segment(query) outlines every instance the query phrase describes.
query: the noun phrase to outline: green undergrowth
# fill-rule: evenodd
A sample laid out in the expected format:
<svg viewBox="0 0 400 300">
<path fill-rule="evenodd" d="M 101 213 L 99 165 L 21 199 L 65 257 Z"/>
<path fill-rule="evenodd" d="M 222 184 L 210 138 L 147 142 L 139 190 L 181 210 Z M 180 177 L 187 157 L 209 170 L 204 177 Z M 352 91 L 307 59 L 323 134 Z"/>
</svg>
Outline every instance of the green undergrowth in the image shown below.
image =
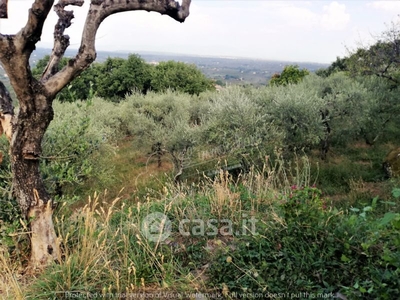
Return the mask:
<svg viewBox="0 0 400 300">
<path fill-rule="evenodd" d="M 71 211 L 67 203 L 59 208 L 54 219 L 63 254 L 61 262 L 50 267 L 22 290 L 24 299 L 63 299 L 73 295 L 85 298 L 104 295 L 167 292 L 175 293 L 196 292 L 222 295 L 224 299 L 250 298 L 255 294 L 302 293 L 332 295 L 339 293 L 350 299 L 392 299 L 399 296 L 400 244 L 400 190 L 394 187 L 388 201 L 375 197 L 364 203 L 359 202 L 346 209 L 337 206 L 318 188 L 310 183 L 307 170 L 300 169 L 296 174 L 275 166 L 265 167 L 264 172 L 252 171 L 238 181 L 222 170 L 213 180 L 207 179 L 197 184 L 175 184 L 167 182 L 156 192 L 137 199 L 115 198 L 112 202 L 107 194 L 94 194 L 84 206 Z"/>
</svg>

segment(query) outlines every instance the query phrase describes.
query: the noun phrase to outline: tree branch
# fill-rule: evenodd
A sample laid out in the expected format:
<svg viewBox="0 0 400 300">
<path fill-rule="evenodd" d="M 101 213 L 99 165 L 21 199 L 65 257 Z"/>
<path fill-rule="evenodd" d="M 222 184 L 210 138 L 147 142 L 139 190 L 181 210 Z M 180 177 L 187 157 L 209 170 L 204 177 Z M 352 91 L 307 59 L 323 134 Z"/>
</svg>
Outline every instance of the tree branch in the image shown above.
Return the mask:
<svg viewBox="0 0 400 300">
<path fill-rule="evenodd" d="M 176 20 L 182 23 L 189 15 L 189 11 L 191 0 L 182 0 L 182 6 L 179 2 L 172 0 L 91 0 L 90 6 L 85 24 L 80 47 L 78 53 L 74 59 L 70 60 L 68 65 L 55 75 L 49 78 L 45 84 L 48 93 L 54 95 L 62 89 L 67 84 L 89 66 L 96 59 L 95 40 L 97 31 L 102 21 L 109 16 L 118 12 L 142 10 L 156 12 L 167 15 Z"/>
<path fill-rule="evenodd" d="M 25 52 L 29 58 L 30 55 L 35 48 L 36 43 L 39 41 L 42 33 L 43 25 L 52 6 L 55 0 L 35 0 L 29 12 L 28 20 L 26 25 L 16 34 L 15 39 L 15 45 L 20 52 Z"/>
<path fill-rule="evenodd" d="M 58 70 L 58 65 L 70 43 L 69 42 L 69 36 L 64 34 L 65 29 L 69 28 L 72 24 L 71 22 L 74 17 L 73 11 L 66 11 L 65 7 L 69 5 L 81 6 L 84 4 L 84 0 L 61 0 L 53 7 L 59 18 L 57 24 L 55 25 L 54 38 L 54 46 L 47 66 L 44 71 L 42 75 L 42 82 L 46 81 L 50 77 L 55 74 Z"/>
<path fill-rule="evenodd" d="M 134 0 L 92 0 L 92 4 L 96 3 L 100 4 L 102 9 L 101 12 L 103 19 L 111 15 L 119 12 L 139 10 L 149 11 L 157 12 L 163 15 L 167 15 L 179 22 L 184 22 L 189 15 L 189 11 L 191 0 L 182 0 L 182 5 L 179 4 L 179 2 L 172 0 L 156 0 L 152 1 Z"/>
<path fill-rule="evenodd" d="M 0 0 L 0 18 L 6 18 L 4 19 L 8 18 L 8 0 Z"/>
</svg>

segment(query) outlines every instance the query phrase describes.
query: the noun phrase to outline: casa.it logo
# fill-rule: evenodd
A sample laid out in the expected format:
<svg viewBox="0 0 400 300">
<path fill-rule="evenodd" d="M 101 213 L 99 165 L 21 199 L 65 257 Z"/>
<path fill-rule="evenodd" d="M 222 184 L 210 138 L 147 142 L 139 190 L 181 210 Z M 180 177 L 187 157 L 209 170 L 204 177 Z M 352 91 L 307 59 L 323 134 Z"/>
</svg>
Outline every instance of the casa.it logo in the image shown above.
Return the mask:
<svg viewBox="0 0 400 300">
<path fill-rule="evenodd" d="M 162 242 L 166 240 L 170 236 L 172 229 L 172 224 L 168 217 L 164 214 L 159 212 L 155 212 L 148 215 L 143 219 L 141 226 L 141 231 L 144 237 L 150 241 L 155 242 Z"/>
<path fill-rule="evenodd" d="M 184 237 L 195 236 L 232 236 L 257 235 L 256 224 L 259 221 L 253 216 L 243 213 L 240 221 L 233 222 L 232 220 L 228 219 L 181 219 L 175 231 Z M 146 239 L 153 242 L 163 242 L 172 234 L 172 223 L 169 218 L 164 214 L 159 212 L 155 212 L 148 215 L 142 220 L 141 227 L 141 232 Z"/>
</svg>

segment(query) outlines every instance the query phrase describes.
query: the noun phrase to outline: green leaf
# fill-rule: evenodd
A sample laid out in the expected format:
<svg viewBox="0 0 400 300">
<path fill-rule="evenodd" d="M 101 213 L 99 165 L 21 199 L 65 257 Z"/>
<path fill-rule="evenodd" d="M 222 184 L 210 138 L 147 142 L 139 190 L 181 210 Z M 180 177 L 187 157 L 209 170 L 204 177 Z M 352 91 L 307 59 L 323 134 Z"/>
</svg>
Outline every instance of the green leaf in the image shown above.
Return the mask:
<svg viewBox="0 0 400 300">
<path fill-rule="evenodd" d="M 372 209 L 372 207 L 371 206 L 367 206 L 363 208 L 364 213 L 365 212 L 373 210 Z"/>
<path fill-rule="evenodd" d="M 341 260 L 343 262 L 349 262 L 350 260 L 348 257 L 343 254 L 342 253 Z M 356 284 L 358 284 L 357 282 Z"/>
<path fill-rule="evenodd" d="M 361 245 L 364 251 L 369 250 L 367 249 L 371 246 L 369 244 L 365 243 L 361 243 Z"/>
<path fill-rule="evenodd" d="M 391 212 L 387 212 L 381 220 L 380 219 L 379 226 L 383 226 L 391 222 L 398 214 Z"/>
<path fill-rule="evenodd" d="M 379 200 L 379 196 L 377 196 L 373 198 L 372 203 L 372 208 L 376 208 L 378 200 Z"/>
<path fill-rule="evenodd" d="M 396 199 L 400 197 L 400 188 L 395 188 L 392 190 L 392 194 L 394 198 L 395 197 Z"/>
<path fill-rule="evenodd" d="M 386 254 L 382 255 L 382 259 L 387 262 L 392 262 L 393 260 L 393 258 L 391 257 L 389 253 L 384 253 Z"/>
</svg>

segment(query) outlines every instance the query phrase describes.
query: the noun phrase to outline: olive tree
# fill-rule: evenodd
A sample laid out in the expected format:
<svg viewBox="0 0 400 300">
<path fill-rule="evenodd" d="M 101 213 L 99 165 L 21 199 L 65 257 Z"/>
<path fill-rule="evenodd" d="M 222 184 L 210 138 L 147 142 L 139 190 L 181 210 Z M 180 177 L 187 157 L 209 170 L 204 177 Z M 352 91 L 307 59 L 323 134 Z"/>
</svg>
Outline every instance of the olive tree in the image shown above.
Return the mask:
<svg viewBox="0 0 400 300">
<path fill-rule="evenodd" d="M 350 54 L 349 58 L 347 60 L 346 64 L 351 74 L 358 75 L 372 75 L 383 78 L 396 87 L 400 85 L 400 20 L 396 23 L 392 23 L 390 27 L 376 38 L 376 42 L 370 46 L 361 46 Z"/>
<path fill-rule="evenodd" d="M 295 65 L 288 65 L 286 66 L 285 66 L 281 74 L 278 73 L 274 74 L 269 82 L 269 85 L 275 85 L 279 86 L 281 85 L 285 86 L 289 84 L 296 84 L 303 80 L 304 77 L 310 74 L 308 70 L 306 69 L 299 69 L 299 66 Z"/>
<path fill-rule="evenodd" d="M 324 79 L 316 75 L 310 76 L 303 83 L 305 90 L 315 90 L 319 99 L 321 99 L 320 115 L 323 126 L 323 132 L 320 136 L 320 144 L 321 158 L 325 159 L 332 145 L 345 144 L 353 141 L 360 136 L 363 125 L 370 115 L 373 102 L 370 95 L 365 87 L 357 81 L 349 77 L 344 72 L 337 72 Z"/>
<path fill-rule="evenodd" d="M 284 132 L 284 144 L 286 149 L 290 152 L 296 149 L 311 148 L 320 142 L 320 137 L 323 133 L 323 118 L 320 112 L 323 105 L 322 99 L 318 95 L 315 90 L 306 86 L 308 75 L 305 80 L 296 85 L 292 84 L 285 86 L 272 86 L 272 99 L 268 108 L 276 125 Z"/>
<path fill-rule="evenodd" d="M 194 65 L 184 63 L 182 62 L 168 61 L 166 62 L 160 62 L 155 68 L 151 81 L 151 86 L 152 90 L 159 92 L 165 91 L 169 89 L 180 92 L 188 93 L 194 95 L 198 95 L 207 90 L 215 90 L 213 81 L 209 79 Z"/>
<path fill-rule="evenodd" d="M 179 181 L 184 169 L 190 162 L 193 148 L 198 144 L 200 133 L 202 128 L 197 121 L 199 116 L 198 111 L 192 109 L 192 106 L 196 106 L 196 96 L 191 96 L 186 94 L 174 92 L 170 90 L 164 93 L 158 93 L 150 92 L 144 97 L 140 95 L 133 95 L 128 98 L 128 101 L 134 98 L 134 106 L 140 125 L 137 125 L 133 133 L 137 138 L 138 142 L 148 147 L 152 156 L 158 159 L 158 167 L 162 167 L 162 159 L 164 156 L 171 160 L 174 168 L 174 175 L 175 181 Z"/>
<path fill-rule="evenodd" d="M 67 6 L 82 6 L 85 0 L 60 0 L 54 6 L 54 0 L 33 0 L 26 24 L 19 32 L 9 35 L 0 34 L 0 61 L 9 78 L 16 95 L 19 106 L 16 114 L 13 109 L 11 99 L 1 86 L 0 100 L 2 128 L 7 127 L 5 121 L 9 120 L 12 125 L 10 136 L 10 152 L 13 177 L 13 192 L 18 201 L 21 211 L 29 221 L 31 238 L 31 256 L 30 263 L 32 267 L 42 267 L 53 261 L 60 260 L 61 256 L 52 218 L 53 208 L 53 201 L 46 190 L 39 168 L 42 152 L 42 139 L 54 115 L 52 105 L 58 92 L 86 69 L 96 58 L 95 40 L 97 31 L 101 23 L 109 16 L 119 12 L 140 10 L 157 12 L 168 16 L 180 22 L 184 21 L 189 14 L 190 0 L 182 0 L 182 4 L 172 0 L 91 0 L 84 27 L 80 46 L 75 57 L 69 60 L 67 65 L 60 70 L 58 69 L 59 63 L 69 45 L 69 36 L 63 33 L 69 27 L 74 16 L 73 11 L 65 10 Z M 32 75 L 29 59 L 41 37 L 44 23 L 53 6 L 58 18 L 54 32 L 54 43 L 49 62 L 41 77 L 37 79 Z M 1 17 L 7 17 L 7 1 L 0 1 L 0 13 Z"/>
</svg>

